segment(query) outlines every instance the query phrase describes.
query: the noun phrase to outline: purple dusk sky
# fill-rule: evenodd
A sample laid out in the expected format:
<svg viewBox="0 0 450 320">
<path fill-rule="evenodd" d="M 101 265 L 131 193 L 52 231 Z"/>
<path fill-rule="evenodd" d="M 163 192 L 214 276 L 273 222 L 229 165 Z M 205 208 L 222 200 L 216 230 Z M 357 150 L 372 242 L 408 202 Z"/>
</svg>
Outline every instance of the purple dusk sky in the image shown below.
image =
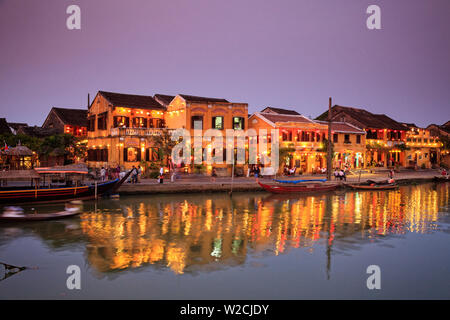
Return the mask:
<svg viewBox="0 0 450 320">
<path fill-rule="evenodd" d="M 0 83 L 1 116 L 12 122 L 24 122 L 41 126 L 51 106 L 86 108 L 88 92 L 93 97 L 98 90 L 147 95 L 180 93 L 223 98 L 249 104 L 249 112 L 259 111 L 264 106 L 291 108 L 307 116 L 315 117 L 326 110 L 329 96 L 333 97 L 333 104 L 366 108 L 373 113 L 384 113 L 399 121 L 425 126 L 431 123 L 442 124 L 450 119 L 450 0 L 219 0 L 0 0 Z M 372 4 L 381 6 L 382 30 L 368 30 L 366 26 L 366 8 Z M 66 9 L 71 3 L 81 7 L 81 30 L 67 30 L 66 25 Z"/>
</svg>

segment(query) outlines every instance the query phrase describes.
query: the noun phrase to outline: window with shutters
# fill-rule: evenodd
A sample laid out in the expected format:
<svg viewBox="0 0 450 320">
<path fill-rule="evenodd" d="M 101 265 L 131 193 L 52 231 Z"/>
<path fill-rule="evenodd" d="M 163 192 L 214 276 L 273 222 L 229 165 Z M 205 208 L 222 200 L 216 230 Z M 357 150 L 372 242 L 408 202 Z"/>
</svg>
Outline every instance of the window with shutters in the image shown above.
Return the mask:
<svg viewBox="0 0 450 320">
<path fill-rule="evenodd" d="M 124 161 L 127 162 L 139 162 L 141 159 L 141 150 L 138 148 L 131 147 L 129 148 L 124 148 Z"/>
<path fill-rule="evenodd" d="M 224 117 L 222 116 L 214 116 L 216 117 L 212 117 L 212 128 L 214 129 L 223 130 L 224 128 Z"/>
<path fill-rule="evenodd" d="M 155 162 L 160 160 L 159 148 L 153 147 L 149 148 L 146 148 L 145 153 L 145 161 L 151 162 Z"/>
<path fill-rule="evenodd" d="M 245 125 L 244 118 L 242 117 L 233 117 L 233 121 L 232 126 L 234 130 L 244 130 L 244 123 Z"/>
<path fill-rule="evenodd" d="M 333 134 L 333 142 L 336 143 L 338 142 L 338 134 L 334 133 L 336 134 Z"/>
<path fill-rule="evenodd" d="M 136 128 L 146 128 L 147 126 L 147 119 L 142 117 L 137 117 L 133 118 L 133 127 Z"/>
<path fill-rule="evenodd" d="M 203 116 L 192 116 L 191 119 L 191 128 L 194 129 L 203 129 Z"/>
<path fill-rule="evenodd" d="M 107 112 L 101 114 L 99 114 L 97 120 L 97 129 L 100 130 L 106 130 L 107 126 Z"/>
<path fill-rule="evenodd" d="M 114 119 L 114 126 L 115 128 L 120 127 L 129 127 L 129 118 L 124 116 L 115 116 Z"/>
</svg>

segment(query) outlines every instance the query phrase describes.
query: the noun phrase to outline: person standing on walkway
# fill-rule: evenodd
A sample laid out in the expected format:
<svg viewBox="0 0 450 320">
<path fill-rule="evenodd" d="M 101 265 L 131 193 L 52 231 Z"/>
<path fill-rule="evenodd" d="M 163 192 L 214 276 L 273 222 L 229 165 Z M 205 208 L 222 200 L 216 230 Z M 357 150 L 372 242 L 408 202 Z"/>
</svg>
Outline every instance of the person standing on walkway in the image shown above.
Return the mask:
<svg viewBox="0 0 450 320">
<path fill-rule="evenodd" d="M 135 166 L 133 164 L 132 168 L 131 177 L 131 183 L 137 183 L 137 180 L 138 172 Z"/>
<path fill-rule="evenodd" d="M 164 169 L 161 165 L 160 172 L 159 183 L 161 184 L 163 183 L 163 179 Z"/>
<path fill-rule="evenodd" d="M 102 167 L 100 171 L 100 175 L 101 181 L 105 181 L 106 173 L 106 171 L 104 167 Z"/>
<path fill-rule="evenodd" d="M 216 182 L 217 172 L 216 173 L 216 168 L 213 167 L 212 169 L 211 178 L 211 182 Z"/>
<path fill-rule="evenodd" d="M 139 165 L 137 169 L 137 173 L 138 173 L 137 177 L 136 182 L 140 182 L 142 175 L 143 171 L 140 165 Z"/>
</svg>

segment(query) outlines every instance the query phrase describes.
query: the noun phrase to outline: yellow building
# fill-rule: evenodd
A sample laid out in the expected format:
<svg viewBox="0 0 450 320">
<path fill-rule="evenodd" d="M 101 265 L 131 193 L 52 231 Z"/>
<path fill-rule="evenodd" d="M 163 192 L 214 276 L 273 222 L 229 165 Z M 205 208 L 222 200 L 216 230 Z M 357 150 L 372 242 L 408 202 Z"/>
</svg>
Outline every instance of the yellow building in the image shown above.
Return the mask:
<svg viewBox="0 0 450 320">
<path fill-rule="evenodd" d="M 410 124 L 404 123 L 409 129 L 406 134 L 406 144 L 408 148 L 406 152 L 407 167 L 420 168 L 431 168 L 435 165 L 439 165 L 440 153 L 440 148 L 442 145 L 438 137 L 431 134 L 430 130 L 420 128 L 413 124 Z"/>
<path fill-rule="evenodd" d="M 332 134 L 333 149 L 334 153 L 333 158 L 333 168 L 350 168 L 348 169 L 364 168 L 365 166 L 364 160 L 366 156 L 366 132 L 363 130 L 349 123 L 343 122 L 332 122 L 331 126 Z M 327 125 L 329 124 L 324 121 L 316 121 Z"/>
<path fill-rule="evenodd" d="M 141 161 L 154 162 L 159 160 L 158 149 L 153 146 L 151 137 L 160 134 L 165 129 L 164 114 L 165 108 L 151 96 L 133 95 L 99 91 L 89 106 L 88 115 L 88 166 L 93 167 L 117 167 L 118 165 L 127 170 L 134 166 L 140 165 Z"/>
<path fill-rule="evenodd" d="M 404 150 L 406 139 L 406 135 L 407 127 L 384 114 L 374 114 L 366 110 L 358 108 L 335 105 L 331 108 L 332 112 L 332 122 L 346 122 L 364 130 L 366 133 L 366 156 L 364 162 L 366 166 L 387 167 L 393 167 L 398 165 L 405 166 L 405 154 Z M 328 110 L 320 115 L 316 120 L 328 121 Z"/>
<path fill-rule="evenodd" d="M 250 116 L 249 121 L 249 127 L 255 129 L 259 135 L 259 129 L 267 129 L 268 134 L 273 129 L 279 129 L 279 151 L 281 155 L 280 170 L 286 167 L 291 169 L 295 167 L 297 173 L 310 173 L 317 172 L 322 168 L 326 167 L 326 153 L 324 143 L 327 133 L 327 125 L 314 121 L 303 116 L 294 111 L 276 108 L 267 108 L 259 112 L 257 112 Z M 288 154 L 284 157 L 283 158 L 283 154 Z"/>
<path fill-rule="evenodd" d="M 168 128 L 175 129 L 182 128 L 190 131 L 191 137 L 194 137 L 194 128 L 201 130 L 203 135 L 207 129 L 217 129 L 221 131 L 225 141 L 226 129 L 241 130 L 246 130 L 248 127 L 248 104 L 244 103 L 232 103 L 225 99 L 202 97 L 179 94 L 167 105 L 167 111 L 165 115 L 165 120 Z M 231 165 L 223 164 L 214 164 L 217 174 L 223 176 L 231 174 Z M 214 152 L 211 148 L 211 142 L 203 141 L 202 148 L 212 153 Z M 236 167 L 236 172 L 242 174 L 245 172 L 245 166 L 241 165 Z M 211 173 L 213 166 L 203 166 L 207 173 Z M 224 145 L 223 153 L 224 157 L 223 161 L 226 162 L 226 146 Z M 185 167 L 190 172 L 192 172 L 194 165 Z M 154 95 L 160 99 L 162 95 Z M 192 154 L 192 163 L 194 159 Z"/>
</svg>

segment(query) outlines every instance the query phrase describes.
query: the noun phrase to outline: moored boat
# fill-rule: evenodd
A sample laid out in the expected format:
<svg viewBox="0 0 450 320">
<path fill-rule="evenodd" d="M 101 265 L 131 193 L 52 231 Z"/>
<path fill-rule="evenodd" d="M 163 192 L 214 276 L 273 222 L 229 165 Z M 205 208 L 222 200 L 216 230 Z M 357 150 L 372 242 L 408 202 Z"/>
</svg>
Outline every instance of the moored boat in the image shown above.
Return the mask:
<svg viewBox="0 0 450 320">
<path fill-rule="evenodd" d="M 8 187 L 0 187 L 0 204 L 10 204 L 53 201 L 64 201 L 74 199 L 88 199 L 98 197 L 109 194 L 114 194 L 131 173 L 131 170 L 121 179 L 116 179 L 109 181 L 87 185 L 53 186 L 55 187 L 43 186 L 38 184 L 39 176 L 38 171 L 28 173 L 34 180 L 34 186 Z M 58 173 L 64 174 L 68 171 L 62 170 Z M 52 170 L 52 174 L 57 173 L 59 171 Z M 2 172 L 4 177 L 8 172 Z"/>
<path fill-rule="evenodd" d="M 450 176 L 448 175 L 442 175 L 440 176 L 435 176 L 433 179 L 434 182 L 450 182 Z"/>
<path fill-rule="evenodd" d="M 272 184 L 272 185 L 262 183 L 258 181 L 258 184 L 264 189 L 269 192 L 274 193 L 280 194 L 295 193 L 321 192 L 336 190 L 335 189 L 339 186 L 336 184 L 314 184 L 310 183 L 306 184 L 292 186 L 290 185 Z"/>
<path fill-rule="evenodd" d="M 18 207 L 5 207 L 4 212 L 0 216 L 0 221 L 7 222 L 17 222 L 36 221 L 40 221 L 60 219 L 75 216 L 81 213 L 81 205 L 73 201 L 72 203 L 66 204 L 66 207 L 64 211 L 49 213 L 42 214 L 38 213 L 25 214 L 22 208 Z"/>
<path fill-rule="evenodd" d="M 390 190 L 395 189 L 399 187 L 397 184 L 389 184 L 367 185 L 363 185 L 347 184 L 350 188 L 358 190 Z"/>
</svg>

